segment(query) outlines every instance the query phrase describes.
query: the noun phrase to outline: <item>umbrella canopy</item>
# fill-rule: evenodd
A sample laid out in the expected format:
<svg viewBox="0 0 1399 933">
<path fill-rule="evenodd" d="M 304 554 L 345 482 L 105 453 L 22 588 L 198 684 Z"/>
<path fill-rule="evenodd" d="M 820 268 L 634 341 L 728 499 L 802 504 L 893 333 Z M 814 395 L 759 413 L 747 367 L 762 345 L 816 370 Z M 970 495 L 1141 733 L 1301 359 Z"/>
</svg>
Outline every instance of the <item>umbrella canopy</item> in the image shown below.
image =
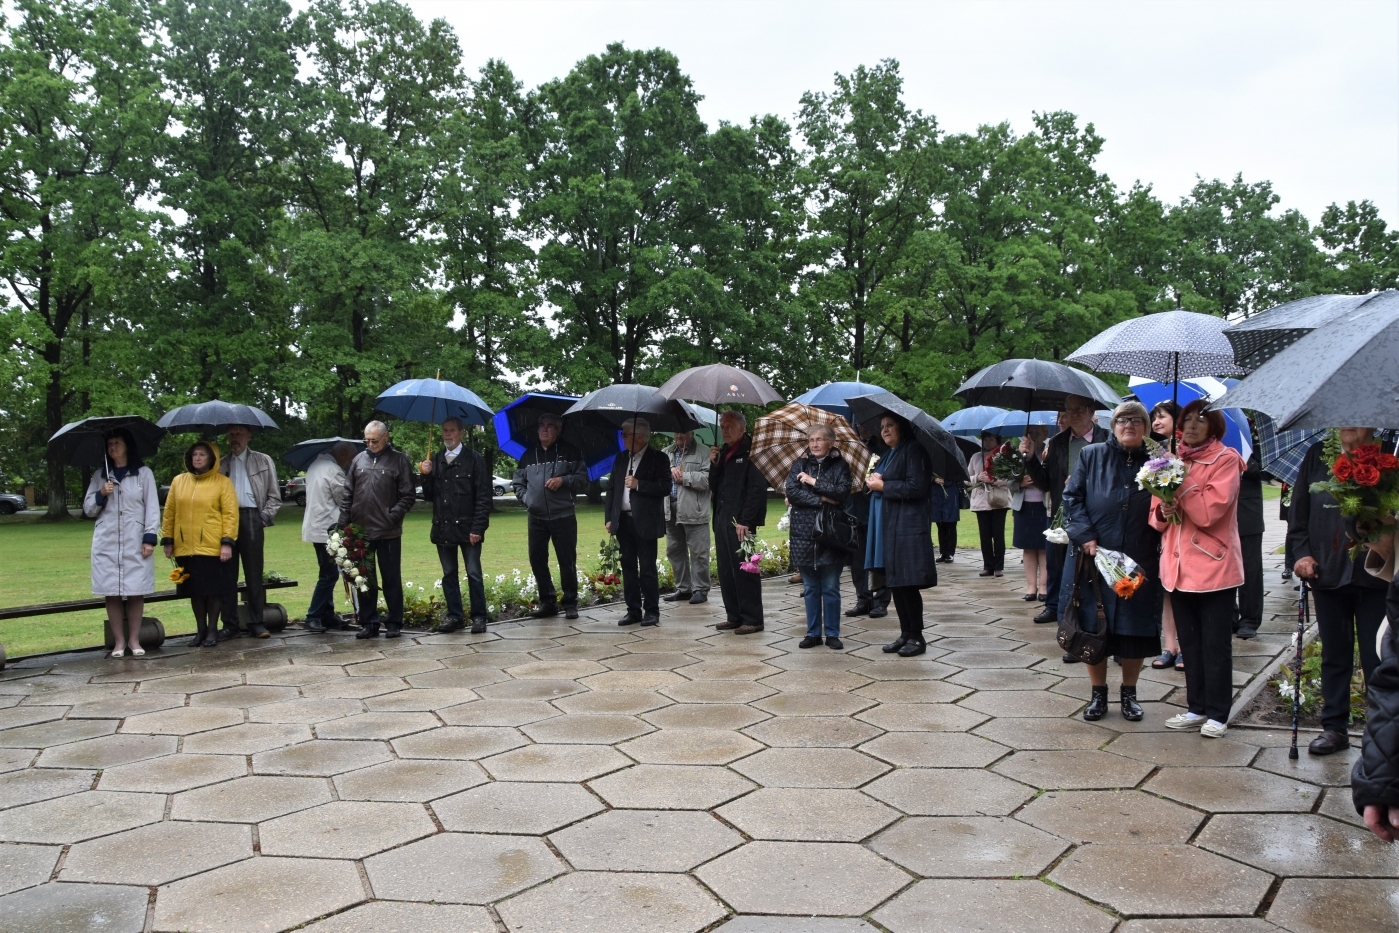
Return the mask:
<svg viewBox="0 0 1399 933">
<path fill-rule="evenodd" d="M 822 424 L 829 426 L 834 436 L 833 446 L 839 451 L 850 468 L 853 484 L 861 482 L 869 471 L 872 453 L 843 416 L 814 406 L 793 402 L 759 418 L 754 422 L 751 458 L 773 488 L 782 491 L 793 463 L 807 451 L 807 432 L 813 425 Z"/>
<path fill-rule="evenodd" d="M 996 405 L 1023 411 L 1030 411 L 1061 407 L 1067 396 L 1074 395 L 1092 399 L 1109 408 L 1115 408 L 1121 399 L 1110 386 L 1093 375 L 1056 362 L 1026 359 L 1010 359 L 987 367 L 976 373 L 953 394 L 971 405 Z"/>
<path fill-rule="evenodd" d="M 487 425 L 495 413 L 476 394 L 452 382 L 433 378 L 402 380 L 376 397 L 375 410 L 406 421 L 440 424 L 450 417 L 457 417 L 463 425 Z"/>
<path fill-rule="evenodd" d="M 1399 351 L 1399 300 L 1377 307 L 1373 301 L 1356 307 L 1303 337 L 1266 362 L 1218 401 L 1216 408 L 1236 407 L 1264 412 L 1272 417 L 1280 430 L 1357 426 L 1399 429 L 1399 366 L 1394 365 Z"/>
<path fill-rule="evenodd" d="M 942 426 L 955 436 L 978 437 L 986 426 L 1007 414 L 1007 409 L 986 405 L 976 405 L 953 412 L 941 421 Z"/>
<path fill-rule="evenodd" d="M 1278 431 L 1272 418 L 1262 413 L 1256 413 L 1255 418 L 1259 443 L 1258 447 L 1260 466 L 1262 471 L 1289 485 L 1295 484 L 1303 460 L 1310 447 L 1324 438 L 1326 432 L 1322 430 L 1300 430 Z"/>
<path fill-rule="evenodd" d="M 1056 427 L 1060 412 L 1049 410 L 1030 412 L 1007 412 L 984 425 L 982 430 L 1003 437 L 1022 437 L 1027 426 L 1044 426 L 1052 429 Z"/>
<path fill-rule="evenodd" d="M 668 398 L 706 402 L 713 405 L 738 403 L 760 405 L 782 400 L 781 396 L 762 378 L 745 370 L 723 364 L 713 364 L 685 370 L 668 379 L 658 390 Z"/>
<path fill-rule="evenodd" d="M 225 433 L 229 427 L 238 426 L 246 427 L 255 433 L 264 429 L 278 429 L 277 424 L 263 411 L 255 407 L 217 400 L 181 406 L 168 412 L 158 420 L 157 425 L 173 433 L 198 433 L 206 435 L 215 435 Z"/>
<path fill-rule="evenodd" d="M 508 455 L 518 460 L 537 442 L 537 427 L 541 415 L 549 413 L 560 417 L 580 399 L 575 396 L 541 393 L 527 393 L 514 400 L 494 414 L 493 423 L 498 445 Z M 574 419 L 564 419 L 560 440 L 580 450 L 587 465 L 589 478 L 595 481 L 610 472 L 615 456 L 622 448 L 620 433 L 610 425 L 599 426 Z"/>
<path fill-rule="evenodd" d="M 1066 361 L 1080 364 L 1097 371 L 1139 376 L 1164 382 L 1206 376 L 1237 374 L 1247 371 L 1236 365 L 1233 347 L 1223 333 L 1228 321 L 1220 317 L 1181 310 L 1175 310 L 1144 315 L 1121 322 L 1100 333 L 1066 357 Z"/>
<path fill-rule="evenodd" d="M 1237 363 L 1250 370 L 1258 368 L 1284 349 L 1311 332 L 1362 308 L 1369 312 L 1383 312 L 1399 303 L 1399 291 L 1389 290 L 1367 295 L 1320 295 L 1289 302 L 1252 316 L 1242 322 L 1226 328 L 1223 333 L 1233 346 Z"/>
<path fill-rule="evenodd" d="M 809 390 L 792 401 L 850 418 L 851 410 L 846 401 L 847 398 L 884 392 L 884 388 L 872 384 L 844 381 L 846 382 L 830 382 Z"/>
<path fill-rule="evenodd" d="M 64 425 L 48 440 L 47 457 L 67 465 L 102 469 L 107 463 L 105 438 L 108 432 L 123 427 L 130 432 L 137 448 L 131 452 L 144 461 L 155 455 L 160 441 L 167 432 L 144 417 L 130 415 L 87 418 Z"/>
<path fill-rule="evenodd" d="M 592 391 L 580 399 L 564 413 L 565 420 L 572 418 L 620 428 L 624 422 L 634 417 L 641 417 L 648 421 L 652 431 L 681 431 L 701 428 L 705 425 L 690 406 L 682 401 L 670 399 L 653 387 L 635 384 L 617 384 Z"/>
<path fill-rule="evenodd" d="M 958 483 L 967 481 L 967 455 L 958 440 L 934 418 L 922 410 L 887 392 L 849 399 L 856 424 L 868 424 L 877 431 L 877 420 L 888 412 L 902 418 L 911 424 L 914 435 L 930 457 L 933 471 L 945 480 Z M 972 448 L 980 449 L 973 443 Z"/>
<path fill-rule="evenodd" d="M 299 471 L 304 471 L 320 455 L 339 443 L 344 442 L 353 445 L 357 453 L 363 451 L 366 446 L 363 440 L 338 437 L 311 439 L 298 443 L 281 455 L 281 460 Z"/>
<path fill-rule="evenodd" d="M 1174 399 L 1181 407 L 1203 397 L 1213 402 L 1224 396 L 1231 386 L 1240 383 L 1234 379 L 1223 380 L 1206 377 L 1192 380 L 1181 380 L 1177 385 L 1133 378 L 1129 383 L 1131 391 L 1149 411 L 1162 402 Z M 1246 461 L 1254 448 L 1248 417 L 1240 408 L 1221 409 L 1226 427 L 1222 442 L 1240 453 Z"/>
</svg>

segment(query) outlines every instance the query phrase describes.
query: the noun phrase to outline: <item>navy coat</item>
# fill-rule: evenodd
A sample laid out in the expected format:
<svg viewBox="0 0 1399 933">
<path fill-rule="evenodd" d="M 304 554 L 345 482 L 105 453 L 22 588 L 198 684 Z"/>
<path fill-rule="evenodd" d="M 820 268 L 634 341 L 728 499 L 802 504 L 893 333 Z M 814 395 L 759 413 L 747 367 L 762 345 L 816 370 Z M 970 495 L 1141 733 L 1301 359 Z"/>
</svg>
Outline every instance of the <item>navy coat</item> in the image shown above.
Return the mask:
<svg viewBox="0 0 1399 933">
<path fill-rule="evenodd" d="M 889 464 L 894 452 L 887 453 L 876 468 L 884 480 L 882 493 L 884 566 L 885 584 L 890 587 L 912 586 L 921 589 L 937 586 L 936 556 L 931 537 L 930 489 L 932 472 L 929 458 L 914 438 L 905 438 L 896 450 L 907 448 L 894 464 Z"/>
<path fill-rule="evenodd" d="M 959 501 L 960 497 L 957 488 L 938 484 L 934 481 L 930 487 L 930 498 L 931 520 L 935 523 L 955 523 L 959 521 Z"/>
<path fill-rule="evenodd" d="M 849 467 L 838 451 L 832 448 L 826 457 L 819 460 L 809 453 L 793 462 L 785 487 L 785 495 L 791 505 L 790 534 L 790 563 L 800 570 L 845 565 L 850 559 L 848 554 L 819 547 L 815 541 L 815 520 L 823 505 L 822 497 L 833 499 L 838 507 L 844 507 L 850 495 L 851 479 Z M 800 482 L 797 478 L 802 471 L 818 479 L 814 487 Z"/>
</svg>

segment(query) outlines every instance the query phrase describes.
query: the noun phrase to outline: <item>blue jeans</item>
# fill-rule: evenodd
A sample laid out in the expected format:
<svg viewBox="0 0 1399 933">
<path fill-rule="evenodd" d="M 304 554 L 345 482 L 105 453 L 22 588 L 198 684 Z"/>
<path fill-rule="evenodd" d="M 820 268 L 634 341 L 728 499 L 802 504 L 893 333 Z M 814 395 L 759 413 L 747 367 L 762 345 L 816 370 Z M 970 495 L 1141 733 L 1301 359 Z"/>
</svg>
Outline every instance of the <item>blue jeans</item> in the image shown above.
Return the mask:
<svg viewBox="0 0 1399 933">
<path fill-rule="evenodd" d="M 488 619 L 481 561 L 481 545 L 462 544 L 458 545 L 438 545 L 437 549 L 442 571 L 442 586 L 446 608 L 446 619 L 452 621 L 464 621 L 462 597 L 458 572 L 457 552 L 459 547 L 464 560 L 468 583 L 471 620 Z"/>
<path fill-rule="evenodd" d="M 824 614 L 824 633 L 826 637 L 838 637 L 841 613 L 840 581 L 843 565 L 831 565 L 815 568 L 804 568 L 800 570 L 803 583 L 803 596 L 805 603 L 807 619 L 807 636 L 819 638 L 822 634 L 822 619 Z"/>
<path fill-rule="evenodd" d="M 306 620 L 318 620 L 326 624 L 339 623 L 335 608 L 335 591 L 340 575 L 331 557 L 327 552 L 323 544 L 313 544 L 318 566 L 318 576 L 306 616 Z"/>
</svg>

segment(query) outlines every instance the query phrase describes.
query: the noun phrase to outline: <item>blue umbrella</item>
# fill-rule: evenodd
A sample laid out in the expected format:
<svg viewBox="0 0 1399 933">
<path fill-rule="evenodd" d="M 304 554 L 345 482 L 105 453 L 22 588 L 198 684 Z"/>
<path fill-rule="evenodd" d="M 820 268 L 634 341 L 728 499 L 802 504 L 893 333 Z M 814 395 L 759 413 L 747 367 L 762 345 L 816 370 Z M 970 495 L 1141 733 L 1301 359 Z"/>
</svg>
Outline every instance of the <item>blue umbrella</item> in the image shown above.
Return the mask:
<svg viewBox="0 0 1399 933">
<path fill-rule="evenodd" d="M 942 426 L 955 436 L 978 437 L 986 425 L 1006 414 L 1006 409 L 990 406 L 979 405 L 957 410 L 941 421 Z"/>
<path fill-rule="evenodd" d="M 493 422 L 498 444 L 501 450 L 518 461 L 535 442 L 537 427 L 541 414 L 550 413 L 560 417 L 580 399 L 576 396 L 544 393 L 527 393 L 514 400 L 495 413 Z M 609 473 L 616 455 L 622 448 L 620 430 L 602 428 L 575 418 L 564 419 L 560 439 L 580 450 L 587 465 L 589 480 L 596 480 Z"/>
<path fill-rule="evenodd" d="M 1058 412 L 1042 410 L 1031 412 L 1022 412 L 1010 411 L 989 422 L 983 427 L 983 431 L 989 431 L 1003 437 L 1015 437 L 1022 436 L 1026 426 L 1043 426 L 1053 428 L 1057 426 Z"/>
<path fill-rule="evenodd" d="M 1223 396 L 1227 390 L 1239 382 L 1235 379 L 1200 378 L 1181 381 L 1175 384 L 1133 379 L 1130 383 L 1130 390 L 1149 411 L 1162 402 L 1174 399 L 1182 408 L 1191 402 L 1201 398 L 1213 401 Z M 1229 408 L 1220 410 L 1225 418 L 1226 428 L 1222 442 L 1240 453 L 1246 461 L 1253 451 L 1252 435 L 1247 417 L 1241 409 Z"/>
<path fill-rule="evenodd" d="M 476 394 L 452 382 L 438 379 L 423 378 L 406 380 L 396 384 L 379 395 L 374 409 L 402 420 L 439 424 L 451 417 L 457 417 L 463 425 L 487 425 L 495 413 Z"/>
<path fill-rule="evenodd" d="M 845 400 L 849 398 L 885 392 L 885 388 L 857 381 L 844 381 L 827 383 L 809 390 L 792 401 L 831 412 L 851 419 L 851 408 Z"/>
</svg>

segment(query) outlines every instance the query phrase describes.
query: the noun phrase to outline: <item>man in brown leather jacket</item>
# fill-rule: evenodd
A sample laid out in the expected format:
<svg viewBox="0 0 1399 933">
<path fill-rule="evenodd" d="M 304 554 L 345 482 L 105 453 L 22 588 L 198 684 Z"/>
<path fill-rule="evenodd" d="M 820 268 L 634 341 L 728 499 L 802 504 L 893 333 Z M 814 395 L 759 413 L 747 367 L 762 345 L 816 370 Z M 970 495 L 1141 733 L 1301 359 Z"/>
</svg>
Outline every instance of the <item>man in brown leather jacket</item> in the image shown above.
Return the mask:
<svg viewBox="0 0 1399 933">
<path fill-rule="evenodd" d="M 362 528 L 374 559 L 368 577 L 368 591 L 359 595 L 361 631 L 355 637 L 362 639 L 377 637 L 379 628 L 378 591 L 381 583 L 387 605 L 386 638 L 399 638 L 403 619 L 404 602 L 401 572 L 401 545 L 403 520 L 416 499 L 413 473 L 408 457 L 390 445 L 387 426 L 373 420 L 363 429 L 366 449 L 358 454 L 347 469 L 344 487 L 344 502 L 340 515 L 341 525 L 354 524 Z"/>
</svg>

